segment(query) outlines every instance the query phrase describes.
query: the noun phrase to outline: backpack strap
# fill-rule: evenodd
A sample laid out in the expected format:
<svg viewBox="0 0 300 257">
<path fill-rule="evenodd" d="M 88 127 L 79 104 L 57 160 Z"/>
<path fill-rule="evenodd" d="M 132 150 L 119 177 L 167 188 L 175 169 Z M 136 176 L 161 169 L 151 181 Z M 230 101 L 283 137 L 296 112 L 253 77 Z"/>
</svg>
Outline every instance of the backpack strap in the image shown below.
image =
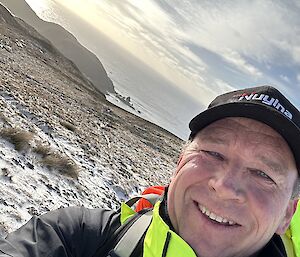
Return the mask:
<svg viewBox="0 0 300 257">
<path fill-rule="evenodd" d="M 143 236 L 150 224 L 152 219 L 152 210 L 149 210 L 149 211 L 140 216 L 139 217 L 131 226 L 123 236 L 117 244 L 114 249 L 110 251 L 108 257 L 130 257 L 132 253 L 138 244 L 140 240 Z"/>
<path fill-rule="evenodd" d="M 143 236 L 150 224 L 152 219 L 152 209 L 143 209 L 126 220 L 119 228 L 110 235 L 104 246 L 98 248 L 94 256 L 95 257 L 101 257 L 105 256 L 110 257 L 124 257 L 129 256 L 134 250 Z M 141 199 L 144 199 L 148 201 L 153 205 L 159 200 L 161 199 L 161 196 L 156 194 L 145 194 L 147 195 L 137 196 L 130 199 L 125 203 L 130 207 L 131 207 Z"/>
<path fill-rule="evenodd" d="M 151 222 L 153 213 L 152 209 L 148 209 L 146 212 L 138 216 L 134 223 L 133 221 L 129 228 L 119 240 L 115 247 L 109 253 L 108 257 L 130 257 L 134 250 L 137 246 L 139 242 L 147 230 Z M 155 194 L 144 194 L 146 195 L 139 196 L 132 198 L 125 203 L 131 207 L 138 201 L 141 199 L 145 199 L 154 206 L 156 202 L 162 198 L 163 196 Z"/>
<path fill-rule="evenodd" d="M 131 226 L 144 214 L 149 211 L 149 209 L 145 209 L 131 217 L 123 224 L 119 226 L 116 230 L 110 233 L 107 238 L 103 245 L 98 248 L 93 256 L 94 257 L 100 257 L 109 256 L 113 257 L 118 256 L 114 254 L 112 250 L 118 243 L 123 237 Z M 110 256 L 108 254 L 111 252 Z"/>
</svg>

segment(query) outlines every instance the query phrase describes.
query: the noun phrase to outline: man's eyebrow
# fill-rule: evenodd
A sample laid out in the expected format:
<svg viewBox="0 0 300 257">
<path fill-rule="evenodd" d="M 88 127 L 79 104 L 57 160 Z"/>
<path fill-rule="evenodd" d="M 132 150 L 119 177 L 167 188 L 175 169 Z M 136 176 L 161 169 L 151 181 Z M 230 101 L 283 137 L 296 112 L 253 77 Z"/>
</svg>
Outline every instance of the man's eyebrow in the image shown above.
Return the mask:
<svg viewBox="0 0 300 257">
<path fill-rule="evenodd" d="M 216 136 L 208 136 L 204 134 L 202 138 L 201 136 L 201 141 L 203 142 L 216 144 L 229 145 L 229 140 L 225 139 L 227 138 L 223 138 Z"/>
<path fill-rule="evenodd" d="M 281 162 L 273 161 L 268 158 L 264 156 L 259 156 L 260 161 L 264 163 L 264 164 L 270 168 L 275 172 L 280 174 L 281 175 L 285 175 L 286 173 L 287 167 Z"/>
</svg>

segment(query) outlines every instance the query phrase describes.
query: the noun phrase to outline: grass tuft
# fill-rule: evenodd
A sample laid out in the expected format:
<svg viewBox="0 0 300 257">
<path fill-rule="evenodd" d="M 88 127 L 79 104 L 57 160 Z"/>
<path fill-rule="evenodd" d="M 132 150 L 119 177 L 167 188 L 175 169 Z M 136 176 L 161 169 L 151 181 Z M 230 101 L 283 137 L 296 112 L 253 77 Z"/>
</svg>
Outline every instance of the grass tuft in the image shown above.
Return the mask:
<svg viewBox="0 0 300 257">
<path fill-rule="evenodd" d="M 73 178 L 77 179 L 79 174 L 79 169 L 77 165 L 72 159 L 67 156 L 57 152 L 54 152 L 49 145 L 38 144 L 33 150 L 37 154 L 41 155 L 41 164 L 46 166 L 48 169 L 53 170 L 51 169 L 56 170 L 60 172 L 63 175 Z"/>
<path fill-rule="evenodd" d="M 48 145 L 42 144 L 38 144 L 37 146 L 33 148 L 33 152 L 34 152 L 42 156 L 42 158 L 44 158 L 52 153 L 51 147 Z"/>
<path fill-rule="evenodd" d="M 13 144 L 16 150 L 19 151 L 26 150 L 30 148 L 30 142 L 33 138 L 33 134 L 29 132 L 21 130 L 22 129 L 16 128 L 5 128 L 1 130 L 0 131 L 0 136 L 8 141 Z"/>
<path fill-rule="evenodd" d="M 49 155 L 47 155 L 44 159 L 43 157 L 42 163 L 48 167 L 48 168 L 57 170 L 62 174 L 69 177 L 78 179 L 77 178 L 79 173 L 78 168 L 76 164 L 73 160 L 66 156 L 61 155 L 57 153 L 53 153 Z"/>
</svg>

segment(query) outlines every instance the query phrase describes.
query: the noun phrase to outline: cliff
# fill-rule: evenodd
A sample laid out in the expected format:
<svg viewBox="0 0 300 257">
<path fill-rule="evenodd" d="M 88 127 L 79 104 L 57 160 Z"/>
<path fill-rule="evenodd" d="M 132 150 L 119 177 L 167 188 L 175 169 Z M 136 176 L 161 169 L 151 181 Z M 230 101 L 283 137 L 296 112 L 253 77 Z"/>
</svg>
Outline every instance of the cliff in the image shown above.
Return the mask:
<svg viewBox="0 0 300 257">
<path fill-rule="evenodd" d="M 5 6 L 16 16 L 20 18 L 33 27 L 42 35 L 50 41 L 60 52 L 74 63 L 78 68 L 93 84 L 96 88 L 98 90 L 104 94 L 108 93 L 116 93 L 112 82 L 108 76 L 103 66 L 96 56 L 96 55 L 91 52 L 80 44 L 75 37 L 61 26 L 51 22 L 47 22 L 39 18 L 26 2 L 25 0 L 0 0 L 1 3 Z"/>
</svg>

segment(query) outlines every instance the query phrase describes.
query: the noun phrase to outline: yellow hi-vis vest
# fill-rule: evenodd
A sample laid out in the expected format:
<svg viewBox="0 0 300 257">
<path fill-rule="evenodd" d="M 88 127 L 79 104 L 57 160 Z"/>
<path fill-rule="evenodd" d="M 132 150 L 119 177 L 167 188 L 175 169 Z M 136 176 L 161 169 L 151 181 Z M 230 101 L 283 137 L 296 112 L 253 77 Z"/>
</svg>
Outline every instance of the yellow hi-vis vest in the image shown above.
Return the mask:
<svg viewBox="0 0 300 257">
<path fill-rule="evenodd" d="M 166 244 L 167 244 L 167 250 L 166 257 L 197 257 L 195 253 L 191 247 L 179 236 L 175 232 L 171 231 L 169 227 L 163 220 L 159 215 L 159 207 L 161 202 L 159 201 L 154 205 L 152 221 L 146 233 L 144 241 L 144 248 L 143 257 L 152 257 L 163 256 L 163 252 Z M 123 223 L 130 217 L 136 213 L 126 204 L 122 204 L 121 209 L 121 223 Z"/>
<path fill-rule="evenodd" d="M 280 237 L 282 238 L 285 248 L 288 257 L 300 257 L 300 205 L 299 205 L 291 221 L 291 223 L 285 234 Z"/>
<path fill-rule="evenodd" d="M 162 256 L 163 251 L 165 247 L 165 243 L 168 242 L 168 246 L 167 250 L 166 257 L 182 256 L 189 257 L 197 257 L 192 248 L 178 235 L 175 232 L 171 231 L 169 227 L 163 220 L 159 215 L 159 211 L 160 201 L 155 204 L 153 211 L 153 218 L 150 226 L 147 231 L 144 242 L 144 250 L 143 257 L 153 257 Z M 300 257 L 300 205 L 299 205 L 288 229 L 285 234 L 281 236 L 285 247 L 286 252 L 288 257 Z M 124 203 L 122 203 L 121 210 L 121 223 L 123 224 L 127 219 L 136 214 L 137 213 Z"/>
</svg>

